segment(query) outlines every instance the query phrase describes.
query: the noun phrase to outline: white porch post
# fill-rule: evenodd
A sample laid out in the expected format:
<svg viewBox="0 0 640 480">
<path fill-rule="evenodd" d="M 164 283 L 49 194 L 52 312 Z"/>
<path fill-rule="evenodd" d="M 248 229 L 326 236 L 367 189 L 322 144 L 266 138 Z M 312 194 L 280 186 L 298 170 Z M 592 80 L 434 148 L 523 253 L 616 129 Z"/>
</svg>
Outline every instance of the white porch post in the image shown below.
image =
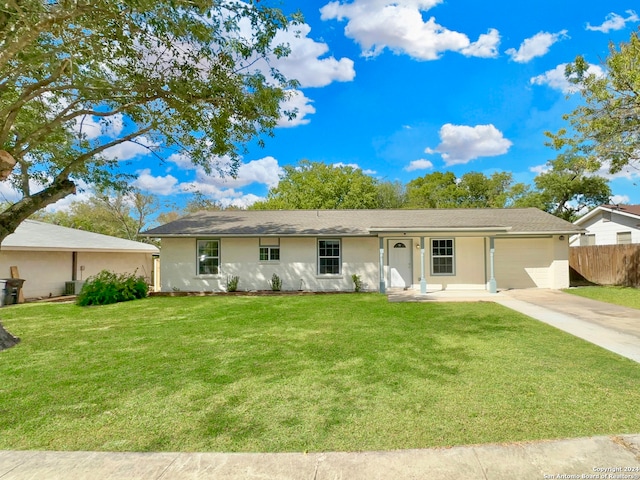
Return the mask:
<svg viewBox="0 0 640 480">
<path fill-rule="evenodd" d="M 421 294 L 427 294 L 427 286 L 425 272 L 425 238 L 421 236 L 420 240 L 421 262 L 421 269 L 420 290 Z"/>
<path fill-rule="evenodd" d="M 384 241 L 383 237 L 379 237 L 379 262 L 380 280 L 379 289 L 380 293 L 385 293 L 385 286 L 384 263 Z"/>
<path fill-rule="evenodd" d="M 489 291 L 491 293 L 497 293 L 497 285 L 494 272 L 495 268 L 494 267 L 495 245 L 495 238 L 490 236 L 490 268 Z"/>
</svg>

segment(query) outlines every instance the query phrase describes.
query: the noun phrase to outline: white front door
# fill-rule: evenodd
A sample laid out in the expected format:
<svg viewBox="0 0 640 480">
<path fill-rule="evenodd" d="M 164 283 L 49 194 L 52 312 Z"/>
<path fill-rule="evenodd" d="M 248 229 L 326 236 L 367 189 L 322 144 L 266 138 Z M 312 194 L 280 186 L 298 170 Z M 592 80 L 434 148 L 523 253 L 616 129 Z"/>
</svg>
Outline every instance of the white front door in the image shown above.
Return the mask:
<svg viewBox="0 0 640 480">
<path fill-rule="evenodd" d="M 412 269 L 411 250 L 412 244 L 411 240 L 407 239 L 396 240 L 390 239 L 388 243 L 389 273 L 389 286 L 392 288 L 403 288 L 410 287 L 412 283 Z"/>
</svg>

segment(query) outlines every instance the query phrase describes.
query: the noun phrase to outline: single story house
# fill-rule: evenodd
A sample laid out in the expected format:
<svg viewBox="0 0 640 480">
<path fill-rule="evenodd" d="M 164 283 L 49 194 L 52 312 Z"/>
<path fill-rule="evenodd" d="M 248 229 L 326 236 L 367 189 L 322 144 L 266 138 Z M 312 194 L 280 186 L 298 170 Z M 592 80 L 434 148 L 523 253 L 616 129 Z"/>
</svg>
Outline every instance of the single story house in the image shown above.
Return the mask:
<svg viewBox="0 0 640 480">
<path fill-rule="evenodd" d="M 281 278 L 284 290 L 336 291 L 353 291 L 352 274 L 359 275 L 365 290 L 384 292 L 388 288 L 418 289 L 423 293 L 435 289 L 484 289 L 494 292 L 498 289 L 539 287 L 557 289 L 569 287 L 569 236 L 581 232 L 580 227 L 534 208 L 521 209 L 327 210 L 253 211 L 206 211 L 198 212 L 145 232 L 147 236 L 161 238 L 161 291 L 224 291 L 229 278 L 239 276 L 238 290 L 269 290 L 269 281 L 274 273 Z"/>
<path fill-rule="evenodd" d="M 77 293 L 83 281 L 105 269 L 118 273 L 135 273 L 148 279 L 149 283 L 153 283 L 154 256 L 158 257 L 159 249 L 153 245 L 31 220 L 25 220 L 18 227 L 14 233 L 6 237 L 0 247 L 0 278 L 10 278 L 10 266 L 17 266 L 20 278 L 24 279 L 23 293 L 26 298 L 32 298 L 56 296 L 66 293 Z"/>
<path fill-rule="evenodd" d="M 573 223 L 586 231 L 570 238 L 570 246 L 610 245 L 621 244 L 640 244 L 640 205 L 600 205 L 575 221 Z"/>
</svg>

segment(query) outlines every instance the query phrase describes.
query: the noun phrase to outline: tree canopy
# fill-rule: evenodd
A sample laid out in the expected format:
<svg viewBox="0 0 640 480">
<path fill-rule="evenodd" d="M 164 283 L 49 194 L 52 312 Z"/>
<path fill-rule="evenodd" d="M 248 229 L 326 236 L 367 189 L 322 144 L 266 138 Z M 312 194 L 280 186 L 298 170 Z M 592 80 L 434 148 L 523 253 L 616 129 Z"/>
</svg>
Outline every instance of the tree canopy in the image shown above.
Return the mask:
<svg viewBox="0 0 640 480">
<path fill-rule="evenodd" d="M 266 200 L 253 204 L 252 209 L 358 209 L 377 208 L 378 204 L 377 181 L 357 168 L 349 166 L 334 166 L 319 162 L 311 162 L 307 160 L 301 160 L 297 166 L 293 165 L 285 166 L 283 174 L 277 187 L 270 189 Z"/>
<path fill-rule="evenodd" d="M 4 3 L 0 11 L 0 180 L 10 181 L 22 197 L 0 213 L 0 241 L 36 211 L 74 192 L 79 181 L 115 188 L 125 183 L 112 147 L 131 141 L 149 149 L 164 148 L 187 154 L 193 163 L 206 169 L 225 168 L 224 174 L 233 174 L 238 165 L 239 149 L 250 139 L 262 133 L 270 134 L 281 114 L 280 104 L 294 84 L 269 67 L 269 59 L 289 54 L 286 46 L 272 44 L 276 32 L 300 21 L 298 16 L 287 17 L 279 10 L 266 6 L 258 0 L 236 1 L 172 0 L 109 0 L 44 2 L 40 0 L 18 0 Z M 233 159 L 223 167 L 211 160 L 225 155 Z"/>
<path fill-rule="evenodd" d="M 596 74 L 589 70 L 589 65 L 583 57 L 579 56 L 566 67 L 566 77 L 577 87 L 585 102 L 564 118 L 570 122 L 572 132 L 563 129 L 555 134 L 551 134 L 554 146 L 559 149 L 567 147 L 577 150 L 588 159 L 606 167 L 613 173 L 618 172 L 628 165 L 639 169 L 640 151 L 640 40 L 638 32 L 633 32 L 629 41 L 617 45 L 610 43 L 609 54 L 604 63 L 605 71 L 603 75 Z"/>
<path fill-rule="evenodd" d="M 513 206 L 516 200 L 528 192 L 528 187 L 521 183 L 514 183 L 511 172 L 496 172 L 489 177 L 479 172 L 468 172 L 458 179 L 453 172 L 435 172 L 410 181 L 407 185 L 407 206 L 411 208 L 503 208 Z"/>
</svg>

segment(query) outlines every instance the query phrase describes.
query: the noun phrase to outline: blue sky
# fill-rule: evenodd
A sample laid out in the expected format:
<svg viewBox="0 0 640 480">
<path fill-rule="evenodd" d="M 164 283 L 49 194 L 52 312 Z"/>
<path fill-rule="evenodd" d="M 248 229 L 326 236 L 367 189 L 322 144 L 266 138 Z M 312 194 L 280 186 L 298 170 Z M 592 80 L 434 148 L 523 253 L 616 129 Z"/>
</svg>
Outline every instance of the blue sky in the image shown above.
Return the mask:
<svg viewBox="0 0 640 480">
<path fill-rule="evenodd" d="M 278 38 L 290 42 L 293 55 L 275 64 L 286 76 L 300 80 L 300 89 L 292 94 L 292 104 L 299 108 L 299 116 L 292 122 L 282 122 L 264 148 L 249 144 L 237 179 L 208 176 L 179 155 L 169 156 L 162 166 L 146 149 L 134 144 L 122 145 L 117 153 L 138 176 L 135 185 L 181 205 L 194 187 L 224 205 L 246 206 L 267 195 L 268 188 L 277 185 L 282 166 L 305 160 L 356 166 L 377 179 L 405 182 L 435 171 L 453 171 L 458 177 L 471 170 L 490 174 L 496 171 L 512 171 L 516 181 L 530 182 L 556 153 L 544 145 L 546 130 L 555 131 L 565 125 L 561 116 L 576 107 L 580 94 L 571 94 L 563 77 L 564 65 L 580 53 L 598 70 L 607 53 L 609 41 L 624 42 L 640 24 L 634 2 L 613 0 L 539 0 L 532 2 L 457 0 L 382 0 L 296 1 L 282 0 L 281 7 L 287 13 L 300 8 L 305 18 L 299 37 L 283 31 Z M 640 190 L 636 185 L 640 171 L 629 171 L 612 179 L 613 202 L 640 203 Z"/>
</svg>

